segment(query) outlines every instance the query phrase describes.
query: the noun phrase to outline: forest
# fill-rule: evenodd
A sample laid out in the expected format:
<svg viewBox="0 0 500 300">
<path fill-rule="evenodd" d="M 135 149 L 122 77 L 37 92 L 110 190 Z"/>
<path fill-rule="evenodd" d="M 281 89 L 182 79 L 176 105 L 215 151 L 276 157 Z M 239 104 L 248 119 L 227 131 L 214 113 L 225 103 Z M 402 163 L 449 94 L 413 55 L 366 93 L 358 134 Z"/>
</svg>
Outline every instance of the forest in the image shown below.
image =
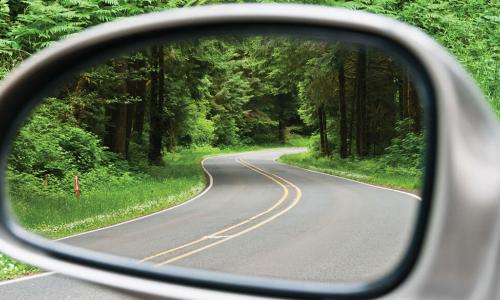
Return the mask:
<svg viewBox="0 0 500 300">
<path fill-rule="evenodd" d="M 102 145 L 122 159 L 131 159 L 130 147 L 143 147 L 139 152 L 148 153 L 149 163 L 162 164 L 162 152 L 175 152 L 178 146 L 187 147 L 192 145 L 231 146 L 245 144 L 286 143 L 287 130 L 302 135 L 309 135 L 314 132 L 319 136 L 318 152 L 323 155 L 339 154 L 342 159 L 351 156 L 364 157 L 384 154 L 394 138 L 396 124 L 402 128 L 399 133 L 405 136 L 410 133 L 421 134 L 423 119 L 416 90 L 407 73 L 382 51 L 361 47 L 354 50 L 341 44 L 264 37 L 260 38 L 232 39 L 222 38 L 197 41 L 193 44 L 159 46 L 125 57 L 114 59 L 80 75 L 72 84 L 65 87 L 56 98 L 50 99 L 39 109 L 54 121 L 54 117 L 63 124 L 76 127 L 89 135 L 81 139 L 76 131 L 74 137 L 66 137 L 73 142 L 73 149 L 61 148 L 72 156 L 74 165 L 80 166 L 81 171 L 92 167 L 89 163 L 100 161 L 97 157 L 85 157 L 85 153 L 92 155 L 97 152 L 91 149 L 81 150 L 86 145 Z M 38 132 L 23 131 L 13 152 L 12 167 L 18 171 L 34 170 L 34 165 L 27 166 L 23 149 L 28 141 L 33 141 L 32 134 L 46 141 L 41 135 L 46 134 L 44 121 L 36 116 L 27 126 Z M 48 167 L 41 167 L 38 171 L 47 174 L 63 173 L 63 170 L 52 170 Z M 44 161 L 53 163 L 56 157 Z M 98 139 L 94 142 L 88 143 L 93 137 Z"/>
<path fill-rule="evenodd" d="M 95 228 L 155 211 L 189 199 L 204 187 L 204 178 L 198 164 L 205 155 L 283 145 L 310 147 L 309 153 L 283 158 L 284 162 L 320 169 L 336 170 L 336 174 L 408 190 L 419 190 L 421 177 L 424 121 L 417 92 L 407 71 L 389 56 L 377 49 L 315 40 L 299 40 L 283 37 L 256 36 L 215 38 L 159 45 L 113 59 L 81 73 L 71 82 L 43 102 L 22 128 L 14 142 L 8 166 L 9 187 L 13 207 L 22 224 L 40 234 L 54 238 Z M 29 1 L 0 1 L 0 79 L 24 59 L 37 51 L 66 36 L 94 25 L 120 17 L 169 8 L 201 4 L 196 1 Z M 493 5 L 458 1 L 425 5 L 420 1 L 322 1 L 325 3 L 386 14 L 420 26 L 450 48 L 476 77 L 497 114 L 500 110 L 495 81 L 499 76 L 494 51 L 486 52 L 498 39 L 498 29 L 491 25 L 499 20 Z M 8 278 L 33 269 L 0 257 L 0 278 Z M 75 201 L 72 184 L 74 175 L 79 175 L 82 187 L 81 201 Z M 472 57 L 479 51 L 484 54 L 479 60 Z M 165 202 L 164 194 L 171 194 Z M 2 264 L 15 266 L 2 268 Z"/>
</svg>

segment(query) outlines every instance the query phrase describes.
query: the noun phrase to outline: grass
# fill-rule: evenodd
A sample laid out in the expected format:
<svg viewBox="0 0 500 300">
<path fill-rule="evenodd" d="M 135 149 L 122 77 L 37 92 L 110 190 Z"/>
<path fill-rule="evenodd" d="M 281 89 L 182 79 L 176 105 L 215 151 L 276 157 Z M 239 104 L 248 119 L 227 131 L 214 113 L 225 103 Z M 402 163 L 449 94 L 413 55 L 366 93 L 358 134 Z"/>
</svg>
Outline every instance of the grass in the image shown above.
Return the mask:
<svg viewBox="0 0 500 300">
<path fill-rule="evenodd" d="M 352 179 L 363 182 L 407 191 L 415 193 L 419 191 L 421 183 L 421 175 L 416 172 L 400 167 L 390 167 L 384 166 L 378 159 L 342 159 L 335 157 L 320 157 L 315 155 L 311 152 L 283 155 L 278 161 L 303 168 Z"/>
<path fill-rule="evenodd" d="M 41 270 L 37 268 L 24 264 L 5 255 L 0 254 L 0 280 L 7 280 L 16 278 L 21 276 L 25 276 L 41 272 Z"/>
<path fill-rule="evenodd" d="M 180 203 L 192 197 L 201 191 L 205 185 L 205 178 L 199 167 L 200 162 L 207 151 L 185 151 L 165 156 L 165 166 L 161 167 L 153 166 L 137 174 L 125 172 L 118 177 L 109 176 L 109 179 L 101 182 L 81 176 L 80 183 L 82 194 L 78 202 L 72 192 L 63 192 L 42 194 L 35 197 L 23 194 L 11 195 L 13 208 L 20 224 L 29 230 L 48 238 L 54 239 L 91 230 L 151 213 Z"/>
<path fill-rule="evenodd" d="M 81 199 L 77 201 L 72 193 L 53 193 L 49 195 L 40 195 L 35 198 L 33 194 L 25 193 L 10 194 L 12 207 L 21 225 L 31 231 L 48 238 L 55 239 L 100 228 L 150 214 L 179 204 L 190 199 L 203 190 L 207 184 L 207 180 L 201 166 L 201 162 L 205 157 L 222 154 L 258 150 L 284 146 L 277 144 L 231 147 L 222 149 L 210 147 L 202 147 L 182 150 L 176 153 L 169 153 L 164 156 L 164 166 L 149 166 L 142 170 L 140 174 L 128 173 L 106 180 L 93 180 L 84 176 L 80 180 L 82 192 Z M 0 280 L 6 280 L 43 271 L 27 265 L 0 254 Z M 300 145 L 304 142 L 299 137 L 291 139 L 285 146 L 294 146 Z"/>
</svg>

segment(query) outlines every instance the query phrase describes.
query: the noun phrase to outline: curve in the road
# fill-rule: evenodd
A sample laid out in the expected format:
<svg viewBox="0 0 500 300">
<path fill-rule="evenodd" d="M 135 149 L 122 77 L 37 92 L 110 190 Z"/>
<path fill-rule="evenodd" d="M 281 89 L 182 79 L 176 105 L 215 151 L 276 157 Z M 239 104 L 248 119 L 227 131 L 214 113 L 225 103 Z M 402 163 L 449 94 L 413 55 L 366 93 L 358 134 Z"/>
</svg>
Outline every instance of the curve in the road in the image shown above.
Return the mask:
<svg viewBox="0 0 500 300">
<path fill-rule="evenodd" d="M 283 194 L 270 208 L 243 221 L 193 241 L 180 246 L 169 249 L 143 259 L 139 262 L 144 262 L 156 258 L 184 249 L 211 239 L 219 239 L 215 242 L 211 242 L 206 245 L 204 244 L 187 252 L 162 261 L 157 266 L 168 264 L 193 255 L 240 236 L 256 229 L 277 218 L 291 209 L 300 201 L 302 194 L 301 190 L 294 184 L 277 175 L 265 171 L 247 162 L 240 158 L 236 158 L 237 162 L 253 171 L 258 173 L 268 178 L 280 186 L 283 190 Z M 281 204 L 285 201 L 290 193 L 287 185 L 292 187 L 295 191 L 295 196 L 288 206 L 274 214 L 252 225 L 252 222 L 278 209 Z M 222 235 L 240 227 L 244 228 L 229 235 Z M 248 227 L 242 227 L 245 225 L 251 225 Z"/>
<path fill-rule="evenodd" d="M 300 188 L 279 176 L 265 171 L 237 157 L 235 161 L 249 169 L 270 179 L 283 189 L 283 194 L 271 207 L 243 221 L 225 228 L 196 240 L 184 244 L 141 259 L 137 263 L 142 263 L 192 246 L 215 237 L 222 237 L 219 240 L 197 248 L 188 252 L 160 262 L 157 266 L 168 264 L 186 257 L 190 256 L 217 245 L 225 242 L 249 232 L 262 226 L 280 216 L 295 206 L 300 200 L 302 194 Z M 213 187 L 213 175 L 206 169 L 205 162 L 209 159 L 216 156 L 203 159 L 201 163 L 202 168 L 209 180 L 209 184 L 202 192 L 191 199 L 172 207 L 167 208 L 157 212 L 115 224 L 85 232 L 72 235 L 54 240 L 56 242 L 101 231 L 134 222 L 178 208 L 200 198 L 208 192 Z M 287 185 L 291 186 L 295 190 L 296 194 L 291 204 L 284 209 L 253 225 L 252 222 L 276 210 L 286 199 L 290 193 Z M 0 283 L 0 286 L 36 278 L 55 274 L 55 272 L 45 272 L 47 273 L 37 274 L 7 281 Z M 221 235 L 227 232 L 248 224 L 252 225 L 241 230 L 230 235 Z"/>
</svg>

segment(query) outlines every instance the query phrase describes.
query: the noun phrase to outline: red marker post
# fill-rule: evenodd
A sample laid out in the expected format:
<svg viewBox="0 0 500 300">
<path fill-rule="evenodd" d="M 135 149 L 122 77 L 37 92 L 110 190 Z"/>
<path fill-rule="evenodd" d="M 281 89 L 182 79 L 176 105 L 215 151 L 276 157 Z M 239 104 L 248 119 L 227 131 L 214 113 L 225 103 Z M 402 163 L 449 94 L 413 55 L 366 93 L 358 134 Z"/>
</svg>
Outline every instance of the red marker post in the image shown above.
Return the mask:
<svg viewBox="0 0 500 300">
<path fill-rule="evenodd" d="M 81 192 L 80 189 L 79 185 L 78 176 L 74 176 L 74 179 L 75 193 L 77 201 L 81 200 L 80 199 Z"/>
</svg>

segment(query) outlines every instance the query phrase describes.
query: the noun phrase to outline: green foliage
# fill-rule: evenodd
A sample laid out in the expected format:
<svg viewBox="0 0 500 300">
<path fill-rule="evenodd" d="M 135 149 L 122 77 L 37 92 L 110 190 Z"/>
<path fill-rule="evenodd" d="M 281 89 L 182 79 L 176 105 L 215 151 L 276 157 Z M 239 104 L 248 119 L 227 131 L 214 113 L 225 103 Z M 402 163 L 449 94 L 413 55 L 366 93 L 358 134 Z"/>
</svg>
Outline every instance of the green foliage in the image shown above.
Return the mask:
<svg viewBox="0 0 500 300">
<path fill-rule="evenodd" d="M 97 137 L 72 123 L 72 118 L 67 115 L 69 108 L 58 99 L 51 99 L 47 103 L 39 107 L 38 113 L 32 116 L 22 128 L 12 147 L 11 156 L 9 162 L 9 168 L 13 171 L 31 174 L 41 177 L 45 175 L 49 175 L 61 178 L 71 173 L 84 172 L 96 167 L 105 161 L 106 155 Z"/>
<path fill-rule="evenodd" d="M 498 81 L 500 77 L 499 57 L 500 33 L 499 19 L 500 13 L 500 7 L 497 2 L 488 0 L 413 0 L 409 1 L 389 0 L 366 1 L 362 0 L 349 1 L 337 0 L 259 0 L 258 2 L 304 3 L 340 7 L 356 10 L 361 10 L 384 15 L 403 21 L 420 28 L 430 35 L 452 52 L 471 74 L 482 90 L 498 118 L 500 118 L 500 96 L 498 92 Z"/>
<path fill-rule="evenodd" d="M 307 146 L 312 152 L 317 154 L 320 155 L 320 138 L 319 134 L 314 134 L 312 135 L 311 135 L 308 141 Z M 337 144 L 332 138 L 328 140 L 328 141 L 330 149 L 335 149 Z"/>
<path fill-rule="evenodd" d="M 5 280 L 12 279 L 21 275 L 27 275 L 38 272 L 40 271 L 37 268 L 28 266 L 17 261 L 7 256 L 0 254 L 0 280 Z"/>
<path fill-rule="evenodd" d="M 498 82 L 500 73 L 499 62 L 500 28 L 499 24 L 500 6 L 495 1 L 481 0 L 425 1 L 421 0 L 407 3 L 399 11 L 393 10 L 390 15 L 421 28 L 435 38 L 451 51 L 473 76 L 479 84 L 496 113 L 500 118 L 500 96 L 498 92 Z"/>
<path fill-rule="evenodd" d="M 239 144 L 239 140 L 238 135 L 239 130 L 234 119 L 221 116 L 222 115 L 217 115 L 213 117 L 213 121 L 215 125 L 216 145 L 227 146 L 233 146 Z"/>
<path fill-rule="evenodd" d="M 453 52 L 472 74 L 479 84 L 495 111 L 500 117 L 500 101 L 497 85 L 500 69 L 498 65 L 498 48 L 500 36 L 499 21 L 500 7 L 493 2 L 486 0 L 469 0 L 431 1 L 424 0 L 404 1 L 387 0 L 377 1 L 350 1 L 322 0 L 306 1 L 302 0 L 270 1 L 265 0 L 260 2 L 285 2 L 317 4 L 331 6 L 339 6 L 351 9 L 362 10 L 383 14 L 399 19 L 421 28 L 431 35 Z M 4 75 L 24 57 L 30 53 L 59 39 L 87 27 L 121 17 L 168 8 L 215 3 L 222 1 L 201 1 L 182 0 L 161 2 L 157 1 L 91 0 L 87 1 L 77 0 L 45 1 L 40 0 L 10 1 L 2 0 L 0 4 L 0 52 L 10 53 L 10 58 L 0 58 L 0 76 Z M 281 77 L 288 80 L 281 81 L 281 87 L 285 87 L 294 78 L 284 69 L 276 69 L 272 76 L 276 78 Z"/>
<path fill-rule="evenodd" d="M 214 121 L 207 119 L 203 114 L 196 116 L 193 120 L 192 125 L 189 131 L 189 134 L 191 138 L 191 143 L 196 146 L 209 145 L 213 145 L 215 140 L 215 128 Z"/>
<path fill-rule="evenodd" d="M 176 154 L 167 156 L 164 161 L 168 167 L 148 167 L 140 172 L 129 172 L 124 165 L 113 165 L 101 166 L 81 175 L 80 182 L 82 193 L 80 201 L 76 201 L 72 191 L 72 181 L 68 182 L 66 189 L 58 192 L 44 192 L 40 183 L 32 190 L 21 189 L 21 193 L 10 193 L 12 203 L 20 222 L 28 228 L 42 235 L 53 238 L 97 228 L 156 211 L 179 203 L 190 198 L 203 188 L 205 179 L 199 164 L 206 152 L 198 151 L 182 151 Z M 33 197 L 33 193 L 38 190 L 38 197 Z M 54 184 L 49 181 L 49 185 Z"/>
<path fill-rule="evenodd" d="M 413 122 L 411 119 L 403 119 L 405 120 L 398 121 L 396 125 L 396 137 L 392 139 L 390 146 L 386 148 L 382 161 L 388 165 L 395 167 L 405 167 L 412 170 L 421 170 L 423 166 L 423 162 L 422 160 L 424 147 L 423 134 L 416 133 L 412 132 Z"/>
</svg>

